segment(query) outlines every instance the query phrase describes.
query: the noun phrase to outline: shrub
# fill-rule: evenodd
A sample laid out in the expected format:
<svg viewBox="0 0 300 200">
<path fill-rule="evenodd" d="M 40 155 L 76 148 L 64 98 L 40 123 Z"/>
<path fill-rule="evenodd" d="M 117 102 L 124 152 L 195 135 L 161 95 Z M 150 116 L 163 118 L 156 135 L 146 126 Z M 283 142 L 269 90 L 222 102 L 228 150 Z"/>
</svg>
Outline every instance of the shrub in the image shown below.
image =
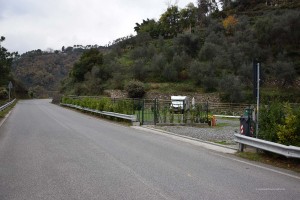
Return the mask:
<svg viewBox="0 0 300 200">
<path fill-rule="evenodd" d="M 292 109 L 291 105 L 287 103 L 273 102 L 269 106 L 265 106 L 261 108 L 260 113 L 260 127 L 259 138 L 270 141 L 280 143 L 285 145 L 289 145 L 300 146 L 300 123 L 296 120 L 300 118 L 300 108 Z"/>
<path fill-rule="evenodd" d="M 242 91 L 242 83 L 239 78 L 233 75 L 229 74 L 229 75 L 223 77 L 219 82 L 219 89 L 221 92 L 221 97 L 223 101 L 226 101 L 234 103 L 242 102 L 244 98 Z"/>
<path fill-rule="evenodd" d="M 142 98 L 145 94 L 145 92 L 146 94 L 144 84 L 142 82 L 135 80 L 131 80 L 133 81 L 128 82 L 126 86 L 125 85 L 125 89 L 127 92 L 129 97 L 132 98 Z"/>
<path fill-rule="evenodd" d="M 114 106 L 114 112 L 126 114 L 133 114 L 134 110 L 134 102 L 127 100 L 120 100 L 116 102 Z"/>
<path fill-rule="evenodd" d="M 109 98 L 106 97 L 102 98 L 98 101 L 98 102 L 96 110 L 97 109 L 100 111 L 104 111 L 108 106 L 107 105 L 111 104 L 111 100 Z M 107 109 L 106 111 L 108 111 Z"/>
<path fill-rule="evenodd" d="M 6 89 L 7 88 L 1 87 L 0 88 L 0 99 L 6 99 L 8 97 L 8 93 Z"/>
<path fill-rule="evenodd" d="M 279 102 L 274 101 L 276 102 L 272 102 L 269 106 L 265 106 L 261 107 L 260 112 L 259 126 L 260 128 L 259 134 L 259 138 L 262 139 L 274 142 L 278 142 L 277 130 L 278 132 L 278 124 L 282 124 L 283 122 L 283 113 L 282 104 Z"/>
<path fill-rule="evenodd" d="M 284 123 L 277 126 L 278 131 L 277 132 L 278 138 L 280 143 L 287 145 L 300 145 L 300 134 L 297 129 L 297 117 L 294 113 L 290 105 L 286 103 L 284 106 Z"/>
</svg>

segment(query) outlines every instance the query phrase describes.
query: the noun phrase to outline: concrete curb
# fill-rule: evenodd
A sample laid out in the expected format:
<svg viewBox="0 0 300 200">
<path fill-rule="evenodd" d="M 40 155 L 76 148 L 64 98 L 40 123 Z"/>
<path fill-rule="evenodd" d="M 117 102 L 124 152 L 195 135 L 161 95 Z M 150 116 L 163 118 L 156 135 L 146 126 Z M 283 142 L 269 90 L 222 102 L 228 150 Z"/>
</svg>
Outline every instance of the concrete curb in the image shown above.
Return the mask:
<svg viewBox="0 0 300 200">
<path fill-rule="evenodd" d="M 147 127 L 144 127 L 132 126 L 132 128 L 149 132 L 166 136 L 173 138 L 173 139 L 189 143 L 194 145 L 203 147 L 207 149 L 213 150 L 224 153 L 233 154 L 237 152 L 237 149 L 223 145 L 210 142 L 194 138 L 177 134 L 170 132 L 165 131 Z"/>
</svg>

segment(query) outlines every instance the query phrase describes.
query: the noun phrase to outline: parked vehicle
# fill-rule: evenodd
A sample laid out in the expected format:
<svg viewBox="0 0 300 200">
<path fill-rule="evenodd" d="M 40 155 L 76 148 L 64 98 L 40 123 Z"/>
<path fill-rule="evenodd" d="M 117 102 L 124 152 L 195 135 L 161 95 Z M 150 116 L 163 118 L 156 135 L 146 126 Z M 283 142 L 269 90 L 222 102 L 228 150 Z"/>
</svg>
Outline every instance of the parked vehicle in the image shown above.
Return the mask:
<svg viewBox="0 0 300 200">
<path fill-rule="evenodd" d="M 171 96 L 171 107 L 174 111 L 175 112 L 185 113 L 183 112 L 189 110 L 189 100 L 187 96 Z"/>
</svg>

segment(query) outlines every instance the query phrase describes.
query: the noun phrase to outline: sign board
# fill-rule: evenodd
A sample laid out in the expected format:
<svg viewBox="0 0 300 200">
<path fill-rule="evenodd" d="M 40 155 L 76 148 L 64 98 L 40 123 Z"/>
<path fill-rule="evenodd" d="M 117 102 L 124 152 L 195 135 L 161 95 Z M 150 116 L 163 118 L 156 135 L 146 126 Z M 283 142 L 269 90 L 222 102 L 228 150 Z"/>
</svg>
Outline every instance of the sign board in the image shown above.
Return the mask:
<svg viewBox="0 0 300 200">
<path fill-rule="evenodd" d="M 10 81 L 8 85 L 9 91 L 9 102 L 11 99 L 11 90 L 13 87 L 13 85 L 11 81 Z"/>
</svg>

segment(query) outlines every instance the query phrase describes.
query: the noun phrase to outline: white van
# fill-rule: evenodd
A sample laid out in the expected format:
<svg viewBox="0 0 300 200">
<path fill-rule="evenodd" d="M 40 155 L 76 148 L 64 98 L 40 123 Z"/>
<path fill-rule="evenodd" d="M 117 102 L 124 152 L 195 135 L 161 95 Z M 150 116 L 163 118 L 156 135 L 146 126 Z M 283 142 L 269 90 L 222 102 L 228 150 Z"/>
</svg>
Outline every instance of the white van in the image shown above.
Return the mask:
<svg viewBox="0 0 300 200">
<path fill-rule="evenodd" d="M 185 111 L 189 109 L 189 100 L 187 96 L 171 96 L 171 107 L 174 111 L 175 112 L 179 112 L 183 113 Z"/>
</svg>

